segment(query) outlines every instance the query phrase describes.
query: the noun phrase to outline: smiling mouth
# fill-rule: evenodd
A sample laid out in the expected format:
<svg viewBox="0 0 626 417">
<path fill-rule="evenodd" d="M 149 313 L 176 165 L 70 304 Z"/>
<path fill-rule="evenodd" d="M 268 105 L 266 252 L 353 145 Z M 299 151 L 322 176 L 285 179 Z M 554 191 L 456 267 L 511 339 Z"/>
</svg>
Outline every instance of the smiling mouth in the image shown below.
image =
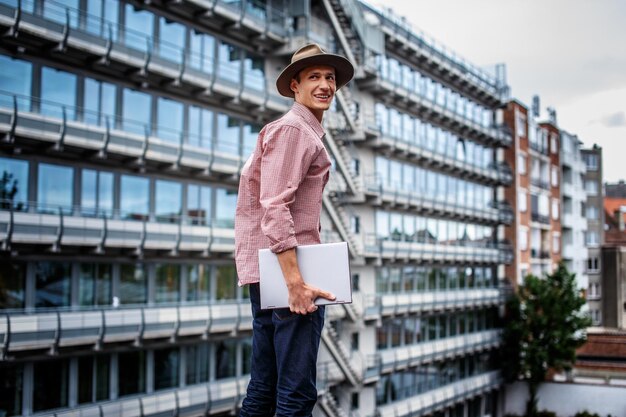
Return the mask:
<svg viewBox="0 0 626 417">
<path fill-rule="evenodd" d="M 328 95 L 315 95 L 316 98 L 323 100 L 329 99 L 332 96 Z"/>
</svg>

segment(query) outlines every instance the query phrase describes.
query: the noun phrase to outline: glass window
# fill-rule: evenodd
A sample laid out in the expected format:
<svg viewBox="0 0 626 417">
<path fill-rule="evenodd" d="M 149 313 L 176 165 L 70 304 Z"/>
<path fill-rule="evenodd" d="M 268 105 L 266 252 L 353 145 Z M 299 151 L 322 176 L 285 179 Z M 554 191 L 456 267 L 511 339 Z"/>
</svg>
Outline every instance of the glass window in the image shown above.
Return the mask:
<svg viewBox="0 0 626 417">
<path fill-rule="evenodd" d="M 118 3 L 105 0 L 87 0 L 87 10 L 86 17 L 87 21 L 85 26 L 87 31 L 96 35 L 109 37 L 109 28 L 116 28 L 118 19 Z M 117 34 L 116 30 L 112 30 L 111 33 L 113 40 L 117 40 Z"/>
<path fill-rule="evenodd" d="M 75 109 L 76 103 L 76 91 L 77 77 L 73 74 L 46 67 L 43 67 L 41 77 L 41 113 L 44 115 L 63 119 L 64 109 L 67 120 L 74 120 L 76 115 Z"/>
<path fill-rule="evenodd" d="M 239 84 L 239 80 L 241 67 L 241 52 L 239 48 L 225 43 L 220 43 L 218 50 L 218 73 L 220 77 L 235 84 Z"/>
<path fill-rule="evenodd" d="M 98 81 L 87 78 L 85 79 L 84 104 L 84 110 L 83 119 L 85 123 L 106 126 L 113 128 L 117 127 L 116 122 L 116 91 L 117 87 L 115 85 Z"/>
<path fill-rule="evenodd" d="M 185 49 L 185 27 L 178 23 L 169 21 L 163 17 L 159 17 L 159 55 L 163 58 L 178 63 L 182 63 L 182 56 Z"/>
<path fill-rule="evenodd" d="M 69 363 L 67 359 L 33 362 L 33 394 L 32 405 L 35 412 L 68 406 L 69 370 Z"/>
<path fill-rule="evenodd" d="M 35 307 L 61 307 L 70 305 L 71 277 L 71 267 L 70 263 L 64 262 L 37 262 L 35 265 Z"/>
<path fill-rule="evenodd" d="M 120 267 L 120 279 L 119 298 L 121 304 L 145 304 L 147 300 L 147 275 L 145 267 L 143 264 L 122 264 Z"/>
<path fill-rule="evenodd" d="M 142 135 L 151 134 L 151 96 L 145 93 L 140 92 L 128 89 L 124 89 L 123 94 L 123 100 L 122 127 L 125 131 Z"/>
<path fill-rule="evenodd" d="M 527 194 L 525 191 L 522 190 L 518 192 L 518 199 L 519 211 L 522 212 L 526 212 L 527 210 L 528 201 Z"/>
<path fill-rule="evenodd" d="M 215 40 L 212 36 L 196 32 L 195 30 L 190 30 L 190 52 L 189 63 L 190 67 L 206 73 L 212 73 L 213 71 L 215 48 Z"/>
<path fill-rule="evenodd" d="M 216 202 L 215 225 L 217 227 L 234 228 L 234 217 L 237 199 L 237 192 L 232 190 L 220 189 L 216 189 Z"/>
<path fill-rule="evenodd" d="M 587 195 L 592 196 L 598 195 L 598 185 L 596 181 L 594 180 L 587 180 L 585 183 L 585 189 L 587 193 Z"/>
<path fill-rule="evenodd" d="M 209 149 L 212 147 L 213 139 L 213 113 L 212 111 L 193 106 L 189 106 L 189 124 L 188 143 L 193 146 L 202 147 Z"/>
<path fill-rule="evenodd" d="M 253 152 L 256 146 L 258 135 L 262 127 L 262 125 L 245 123 L 243 126 L 243 145 L 242 156 L 247 159 Z"/>
<path fill-rule="evenodd" d="M 215 360 L 216 364 L 216 379 L 232 377 L 236 376 L 236 340 L 231 339 L 218 342 L 216 345 L 215 354 L 216 356 Z"/>
<path fill-rule="evenodd" d="M 211 214 L 211 188 L 195 185 L 188 185 L 187 192 L 187 209 L 188 223 L 196 225 L 206 225 L 210 224 Z"/>
<path fill-rule="evenodd" d="M 180 301 L 180 265 L 172 264 L 156 264 L 155 301 L 158 303 L 172 303 Z"/>
<path fill-rule="evenodd" d="M 156 180 L 156 187 L 155 210 L 156 220 L 160 222 L 174 223 L 178 222 L 182 213 L 182 184 L 176 182 L 160 180 Z"/>
<path fill-rule="evenodd" d="M 0 262 L 0 309 L 18 309 L 24 307 L 25 297 L 26 273 L 26 264 L 21 262 Z M 0 398 L 0 404 L 3 402 Z"/>
<path fill-rule="evenodd" d="M 172 348 L 158 349 L 154 351 L 154 389 L 156 390 L 172 388 L 179 386 L 179 350 L 176 346 Z"/>
<path fill-rule="evenodd" d="M 120 214 L 123 219 L 138 220 L 147 220 L 149 209 L 149 179 L 140 177 L 123 175 L 121 179 L 120 208 Z"/>
<path fill-rule="evenodd" d="M 248 374 L 251 372 L 252 350 L 252 337 L 243 339 L 241 342 L 242 358 L 242 374 Z"/>
<path fill-rule="evenodd" d="M 100 355 L 96 356 L 78 357 L 78 403 L 80 404 L 101 401 L 109 398 L 109 384 L 110 364 L 108 355 Z"/>
<path fill-rule="evenodd" d="M 6 210 L 12 207 L 15 211 L 26 211 L 28 208 L 28 183 L 29 163 L 26 161 L 4 158 L 0 158 L 0 209 Z"/>
<path fill-rule="evenodd" d="M 73 182 L 74 173 L 72 168 L 56 165 L 45 164 L 41 163 L 38 167 L 38 208 L 40 212 L 51 213 L 58 213 L 60 208 L 65 213 L 71 213 L 73 200 Z"/>
<path fill-rule="evenodd" d="M 145 392 L 146 388 L 146 380 L 145 382 L 146 373 L 145 364 L 146 360 L 144 351 L 132 351 L 130 352 L 123 352 L 118 354 L 118 388 L 120 397 L 128 395 L 131 395 Z"/>
<path fill-rule="evenodd" d="M 190 346 L 185 349 L 186 355 L 186 384 L 190 385 L 209 381 L 210 345 L 205 343 L 194 346 Z"/>
<path fill-rule="evenodd" d="M 83 216 L 108 217 L 112 217 L 113 211 L 113 186 L 114 182 L 112 173 L 102 172 L 93 170 L 83 169 L 81 179 L 81 211 Z"/>
<path fill-rule="evenodd" d="M 0 106 L 5 107 L 13 107 L 13 102 L 12 95 L 18 95 L 18 109 L 24 111 L 30 111 L 30 101 L 32 77 L 32 64 L 21 60 L 13 59 L 9 57 L 0 55 L 0 66 L 2 70 L 0 73 L 0 92 Z"/>
<path fill-rule="evenodd" d="M 157 99 L 157 130 L 156 135 L 161 139 L 178 144 L 181 140 L 183 129 L 183 119 L 184 107 L 182 103 L 169 99 L 161 97 Z"/>
<path fill-rule="evenodd" d="M 110 264 L 84 263 L 80 265 L 79 274 L 79 305 L 83 306 L 102 305 L 106 305 L 111 304 L 112 267 Z"/>
<path fill-rule="evenodd" d="M 151 51 L 153 46 L 152 40 L 154 20 L 154 15 L 148 11 L 142 10 L 136 10 L 135 7 L 130 4 L 126 4 L 125 12 L 124 39 L 126 46 L 145 52 Z"/>
<path fill-rule="evenodd" d="M 23 365 L 19 364 L 8 364 L 4 363 L 0 375 L 0 412 L 7 416 L 17 416 L 22 414 L 23 373 Z"/>
<path fill-rule="evenodd" d="M 522 154 L 519 154 L 518 157 L 518 171 L 520 175 L 525 175 L 527 172 L 526 160 L 526 156 Z"/>
<path fill-rule="evenodd" d="M 598 155 L 594 154 L 586 154 L 584 159 L 586 164 L 587 170 L 588 171 L 597 171 L 598 169 Z"/>
<path fill-rule="evenodd" d="M 74 28 L 78 27 L 78 0 L 59 0 L 54 2 L 44 2 L 43 7 L 43 14 L 45 18 L 61 24 L 66 24 L 67 20 L 67 12 L 69 12 L 69 17 L 70 27 Z"/>
<path fill-rule="evenodd" d="M 229 154 L 238 155 L 239 153 L 239 138 L 240 124 L 239 120 L 230 116 L 222 114 L 218 114 L 217 123 L 217 151 Z"/>
<path fill-rule="evenodd" d="M 378 238 L 385 239 L 389 239 L 389 213 L 381 211 L 376 211 L 376 234 Z"/>
<path fill-rule="evenodd" d="M 205 301 L 209 299 L 210 291 L 210 266 L 203 264 L 194 264 L 187 267 L 186 283 L 187 287 L 187 293 L 186 297 L 187 301 Z"/>
<path fill-rule="evenodd" d="M 216 266 L 216 300 L 234 300 L 237 296 L 237 277 L 236 270 L 234 265 Z"/>
<path fill-rule="evenodd" d="M 244 62 L 244 77 L 243 77 L 245 86 L 262 92 L 265 91 L 264 59 L 259 57 L 253 56 L 248 52 L 246 52 L 246 56 Z"/>
</svg>

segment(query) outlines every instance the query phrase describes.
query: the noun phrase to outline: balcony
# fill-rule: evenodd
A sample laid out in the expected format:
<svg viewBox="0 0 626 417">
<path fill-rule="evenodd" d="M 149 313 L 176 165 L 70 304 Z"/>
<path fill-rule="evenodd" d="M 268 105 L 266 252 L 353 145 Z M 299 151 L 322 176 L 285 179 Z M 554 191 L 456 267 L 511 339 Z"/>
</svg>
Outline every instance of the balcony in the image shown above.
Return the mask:
<svg viewBox="0 0 626 417">
<path fill-rule="evenodd" d="M 68 308 L 59 308 L 52 311 L 25 312 L 21 311 L 4 311 L 0 317 L 0 338 L 3 342 L 2 349 L 3 356 L 20 351 L 37 350 L 47 350 L 55 353 L 59 348 L 76 347 L 89 347 L 97 349 L 107 344 L 125 342 L 141 343 L 148 340 L 167 338 L 173 340 L 179 337 L 197 336 L 206 337 L 210 335 L 251 331 L 252 327 L 252 319 L 249 302 L 232 300 L 227 302 L 215 302 L 198 305 L 153 306 L 106 308 L 83 310 L 75 310 Z"/>
<path fill-rule="evenodd" d="M 535 248 L 531 248 L 531 258 L 533 258 L 543 260 L 548 260 L 551 258 L 550 251 L 548 250 L 544 250 Z"/>
<path fill-rule="evenodd" d="M 505 302 L 505 295 L 503 291 L 497 288 L 484 288 L 480 289 L 470 289 L 408 293 L 380 294 L 376 296 L 376 304 L 378 308 L 380 317 L 391 316 L 437 311 L 456 310 L 499 305 Z"/>
<path fill-rule="evenodd" d="M 540 179 L 542 178 L 531 177 L 531 185 L 546 190 L 550 190 L 550 185 L 548 181 L 549 180 Z"/>
<path fill-rule="evenodd" d="M 495 348 L 500 345 L 501 332 L 497 330 L 487 330 L 443 339 L 430 342 L 424 342 L 409 346 L 401 347 L 390 349 L 384 349 L 377 354 L 380 364 L 380 373 L 385 373 L 392 372 L 436 361 L 440 361 L 449 359 Z"/>
<path fill-rule="evenodd" d="M 487 242 L 483 241 L 469 242 L 464 245 L 457 245 L 441 243 L 414 242 L 399 239 L 395 240 L 385 239 L 378 237 L 374 234 L 368 234 L 364 236 L 365 241 L 364 246 L 364 256 L 372 258 L 382 258 L 396 261 L 437 262 L 468 262 L 497 263 L 501 262 L 500 253 L 494 242 Z"/>
<path fill-rule="evenodd" d="M 468 94 L 478 101 L 490 107 L 502 106 L 508 97 L 509 89 L 502 80 L 489 74 L 468 62 L 438 43 L 433 39 L 422 33 L 416 33 L 405 20 L 401 20 L 398 16 L 371 7 L 361 2 L 362 7 L 377 15 L 381 22 L 381 27 L 386 36 L 387 49 L 400 51 L 401 55 L 409 58 L 413 64 L 422 70 L 444 79 L 447 83 Z"/>
<path fill-rule="evenodd" d="M 507 201 L 500 201 L 495 204 L 495 207 L 498 211 L 498 220 L 500 224 L 511 225 L 514 220 L 514 213 L 512 208 Z"/>
<path fill-rule="evenodd" d="M 529 141 L 529 148 L 545 156 L 549 156 L 549 150 L 547 144 L 547 143 L 542 145 L 541 143 L 534 141 Z"/>
<path fill-rule="evenodd" d="M 533 222 L 537 222 L 542 224 L 549 225 L 550 223 L 550 216 L 546 215 L 542 215 L 534 211 L 531 211 L 531 219 Z"/>
<path fill-rule="evenodd" d="M 381 99 L 385 97 L 396 107 L 406 112 L 419 115 L 420 119 L 449 130 L 457 134 L 483 143 L 490 146 L 510 146 L 513 138 L 504 130 L 491 126 L 487 127 L 473 120 L 451 110 L 439 104 L 422 94 L 410 90 L 400 82 L 390 80 L 377 74 L 375 78 L 362 81 L 359 85 L 361 89 L 368 91 Z"/>
<path fill-rule="evenodd" d="M 76 248 L 90 249 L 97 253 L 102 253 L 109 249 L 122 249 L 141 256 L 145 253 L 161 254 L 166 253 L 208 256 L 214 254 L 230 255 L 234 250 L 234 228 L 232 223 L 203 224 L 204 219 L 185 216 L 172 216 L 169 223 L 157 222 L 142 214 L 122 213 L 115 211 L 109 214 L 111 218 L 105 216 L 95 217 L 97 213 L 92 209 L 77 207 L 52 207 L 33 202 L 28 204 L 29 212 L 13 211 L 13 204 L 4 205 L 0 215 L 0 239 L 6 249 L 18 246 L 23 248 L 36 247 L 39 252 L 43 246 L 54 252 Z"/>
<path fill-rule="evenodd" d="M 459 381 L 419 394 L 407 399 L 394 402 L 390 404 L 378 406 L 377 416 L 384 417 L 408 417 L 414 415 L 429 415 L 472 397 L 478 396 L 497 388 L 502 384 L 502 379 L 498 371 L 492 371 L 463 379 Z"/>
<path fill-rule="evenodd" d="M 497 223 L 499 218 L 498 209 L 489 206 L 481 207 L 470 207 L 450 201 L 445 200 L 449 195 L 440 196 L 443 198 L 431 198 L 423 197 L 426 193 L 420 192 L 416 190 L 407 190 L 384 186 L 379 177 L 375 176 L 370 176 L 365 179 L 365 187 L 368 193 L 375 196 L 379 199 L 381 204 L 387 204 L 396 207 L 404 208 L 415 213 L 435 213 L 452 218 L 466 219 L 493 224 Z"/>
<path fill-rule="evenodd" d="M 136 83 L 144 88 L 150 87 L 154 91 L 165 92 L 183 101 L 194 100 L 199 103 L 229 109 L 236 114 L 247 115 L 253 110 L 256 116 L 269 120 L 285 112 L 290 107 L 290 101 L 274 93 L 273 82 L 260 73 L 244 69 L 243 64 L 234 69 L 228 62 L 215 61 L 215 57 L 206 57 L 162 40 L 158 42 L 150 36 L 124 27 L 117 22 L 102 22 L 99 17 L 91 16 L 57 3 L 51 3 L 44 16 L 41 7 L 33 8 L 33 0 L 26 0 L 19 3 L 22 9 L 0 5 L 0 30 L 20 35 L 5 38 L 5 42 L 13 47 L 23 49 L 23 54 L 40 57 L 52 52 L 56 63 L 85 68 L 106 78 L 114 77 Z M 214 1 L 213 15 L 228 14 L 226 2 Z M 78 27 L 75 22 L 85 20 L 85 28 Z"/>
</svg>

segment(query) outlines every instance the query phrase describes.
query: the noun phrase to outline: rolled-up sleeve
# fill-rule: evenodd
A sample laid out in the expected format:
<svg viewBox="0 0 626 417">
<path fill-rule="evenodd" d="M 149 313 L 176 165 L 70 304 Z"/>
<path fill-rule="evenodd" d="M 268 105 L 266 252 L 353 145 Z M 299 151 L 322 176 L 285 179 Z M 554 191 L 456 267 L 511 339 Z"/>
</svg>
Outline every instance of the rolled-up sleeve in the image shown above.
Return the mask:
<svg viewBox="0 0 626 417">
<path fill-rule="evenodd" d="M 298 246 L 290 207 L 295 200 L 296 191 L 306 175 L 308 170 L 318 151 L 314 143 L 302 134 L 298 128 L 286 125 L 267 133 L 263 143 L 261 163 L 260 188 L 260 203 L 264 211 L 261 221 L 261 228 L 264 235 L 269 239 L 271 252 L 279 253 Z"/>
</svg>

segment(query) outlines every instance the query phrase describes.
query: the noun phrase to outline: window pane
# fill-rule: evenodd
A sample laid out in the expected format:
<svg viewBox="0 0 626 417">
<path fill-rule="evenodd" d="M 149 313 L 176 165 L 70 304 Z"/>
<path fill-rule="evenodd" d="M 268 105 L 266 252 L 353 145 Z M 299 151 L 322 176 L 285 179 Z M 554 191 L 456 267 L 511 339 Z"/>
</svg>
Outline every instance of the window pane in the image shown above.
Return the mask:
<svg viewBox="0 0 626 417">
<path fill-rule="evenodd" d="M 190 50 L 189 65 L 193 68 L 208 73 L 213 73 L 214 57 L 214 53 L 215 41 L 213 37 L 205 34 L 194 32 L 196 31 L 191 30 L 190 37 Z"/>
<path fill-rule="evenodd" d="M 187 269 L 187 301 L 205 301 L 209 299 L 209 293 L 210 267 L 204 264 L 197 264 L 195 265 L 189 265 Z"/>
<path fill-rule="evenodd" d="M 122 396 L 136 394 L 145 392 L 145 354 L 142 350 L 135 352 L 127 352 L 119 353 L 118 358 L 118 381 L 119 395 Z"/>
<path fill-rule="evenodd" d="M 41 113 L 45 115 L 57 118 L 63 118 L 63 109 L 65 108 L 66 116 L 68 120 L 74 120 L 75 116 L 76 96 L 76 83 L 77 77 L 72 74 L 46 67 L 42 67 L 41 92 Z"/>
<path fill-rule="evenodd" d="M 179 352 L 178 348 L 169 348 L 167 349 L 159 349 L 154 351 L 154 389 L 157 390 L 177 387 L 179 384 Z"/>
<path fill-rule="evenodd" d="M 70 263 L 52 262 L 37 262 L 35 265 L 36 270 L 35 275 L 35 307 L 61 307 L 70 305 L 70 295 L 71 273 Z"/>
<path fill-rule="evenodd" d="M 122 116 L 123 130 L 133 133 L 144 135 L 151 132 L 151 121 L 150 117 L 151 113 L 151 96 L 147 94 L 132 90 L 124 89 L 123 94 L 123 111 Z"/>
<path fill-rule="evenodd" d="M 223 189 L 217 189 L 216 194 L 216 205 L 215 226 L 219 227 L 234 228 L 234 217 L 236 206 L 237 196 L 237 192 L 235 191 Z"/>
<path fill-rule="evenodd" d="M 76 28 L 78 25 L 78 0 L 58 0 L 54 2 L 44 2 L 43 7 L 43 14 L 45 18 L 61 24 L 66 24 L 67 20 L 67 12 L 69 12 L 70 20 L 70 27 Z"/>
<path fill-rule="evenodd" d="M 158 264 L 156 267 L 156 282 L 155 284 L 156 288 L 155 301 L 158 303 L 171 303 L 179 301 L 180 297 L 180 265 L 164 264 Z"/>
<path fill-rule="evenodd" d="M 155 210 L 156 220 L 160 222 L 175 223 L 179 221 L 182 210 L 182 184 L 169 181 L 156 180 L 156 189 Z"/>
<path fill-rule="evenodd" d="M 112 266 L 107 264 L 94 264 L 80 264 L 79 289 L 79 304 L 83 306 L 98 305 L 109 305 L 111 301 Z"/>
<path fill-rule="evenodd" d="M 259 91 L 265 91 L 265 85 L 264 62 L 263 58 L 251 56 L 248 52 L 244 62 L 244 77 L 243 77 L 245 86 L 252 88 Z"/>
<path fill-rule="evenodd" d="M 213 125 L 213 112 L 193 106 L 189 106 L 189 131 L 188 144 L 195 146 L 210 149 L 212 145 Z"/>
<path fill-rule="evenodd" d="M 55 165 L 43 164 L 38 165 L 38 207 L 40 212 L 53 213 L 58 213 L 60 208 L 65 213 L 72 213 L 73 191 L 73 179 L 74 173 L 72 168 Z"/>
<path fill-rule="evenodd" d="M 26 264 L 19 262 L 0 262 L 0 309 L 18 309 L 24 307 L 24 302 L 26 278 Z"/>
<path fill-rule="evenodd" d="M 0 373 L 0 412 L 6 413 L 6 416 L 15 416 L 23 414 L 22 413 L 23 369 L 22 365 L 14 364 L 4 364 Z"/>
<path fill-rule="evenodd" d="M 161 57 L 177 63 L 182 63 L 182 55 L 185 48 L 185 27 L 179 23 L 169 22 L 164 18 L 160 16 L 159 21 L 159 54 Z"/>
<path fill-rule="evenodd" d="M 223 43 L 219 45 L 219 52 L 218 73 L 220 77 L 235 84 L 239 84 L 239 77 L 241 65 L 241 56 L 239 48 Z"/>
<path fill-rule="evenodd" d="M 152 40 L 154 17 L 152 13 L 144 10 L 140 11 L 136 11 L 132 5 L 128 4 L 127 3 L 125 11 L 125 44 L 129 47 L 145 52 L 152 49 Z"/>
<path fill-rule="evenodd" d="M 14 210 L 21 211 L 26 211 L 28 208 L 27 199 L 28 201 L 28 179 L 29 163 L 26 161 L 4 158 L 0 158 L 0 209 L 8 209 L 12 206 Z"/>
<path fill-rule="evenodd" d="M 81 211 L 84 216 L 111 217 L 113 212 L 113 174 L 84 169 L 81 178 Z"/>
<path fill-rule="evenodd" d="M 216 379 L 226 378 L 235 376 L 236 358 L 236 341 L 231 339 L 232 340 L 227 340 L 217 343 L 216 350 Z"/>
<path fill-rule="evenodd" d="M 186 348 L 186 383 L 189 385 L 209 381 L 209 359 L 210 357 L 209 344 L 204 343 L 199 345 Z"/>
<path fill-rule="evenodd" d="M 210 224 L 211 214 L 211 188 L 194 185 L 189 185 L 187 195 L 187 215 L 189 218 L 189 223 L 196 225 L 205 225 Z"/>
<path fill-rule="evenodd" d="M 140 220 L 147 220 L 149 208 L 149 180 L 145 178 L 123 175 L 121 180 L 120 214 L 123 219 Z"/>
<path fill-rule="evenodd" d="M 78 361 L 78 402 L 80 404 L 109 399 L 109 355 L 99 355 L 97 356 L 80 357 Z"/>
<path fill-rule="evenodd" d="M 140 264 L 122 264 L 120 267 L 120 287 L 118 295 L 121 303 L 124 304 L 144 304 L 147 300 L 147 275 L 144 265 Z"/>
<path fill-rule="evenodd" d="M 253 152 L 256 146 L 256 143 L 261 127 L 260 125 L 246 123 L 243 127 L 243 147 L 242 156 L 247 159 Z"/>
<path fill-rule="evenodd" d="M 237 278 L 235 267 L 231 265 L 226 265 L 217 267 L 216 286 L 216 300 L 232 300 L 236 298 Z"/>
<path fill-rule="evenodd" d="M 68 405 L 69 365 L 67 360 L 56 360 L 52 361 L 35 362 L 33 365 L 33 412 L 69 406 Z"/>
<path fill-rule="evenodd" d="M 252 338 L 247 338 L 242 341 L 242 360 L 243 364 L 242 370 L 242 374 L 248 374 L 251 372 L 252 350 Z"/>
<path fill-rule="evenodd" d="M 172 100 L 164 98 L 158 98 L 157 103 L 157 131 L 156 135 L 161 139 L 178 144 L 180 142 L 183 130 L 183 115 L 184 107 L 182 103 Z"/>
<path fill-rule="evenodd" d="M 217 119 L 218 123 L 217 128 L 217 151 L 229 154 L 238 155 L 239 147 L 239 136 L 240 124 L 239 120 L 223 114 L 219 114 Z"/>
<path fill-rule="evenodd" d="M 3 69 L 0 72 L 0 89 L 3 93 L 0 96 L 0 106 L 5 107 L 13 107 L 12 95 L 23 96 L 18 98 L 18 109 L 26 111 L 30 111 L 30 102 L 32 75 L 32 64 L 24 61 L 12 59 L 6 56 L 0 56 L 0 67 Z"/>
</svg>

